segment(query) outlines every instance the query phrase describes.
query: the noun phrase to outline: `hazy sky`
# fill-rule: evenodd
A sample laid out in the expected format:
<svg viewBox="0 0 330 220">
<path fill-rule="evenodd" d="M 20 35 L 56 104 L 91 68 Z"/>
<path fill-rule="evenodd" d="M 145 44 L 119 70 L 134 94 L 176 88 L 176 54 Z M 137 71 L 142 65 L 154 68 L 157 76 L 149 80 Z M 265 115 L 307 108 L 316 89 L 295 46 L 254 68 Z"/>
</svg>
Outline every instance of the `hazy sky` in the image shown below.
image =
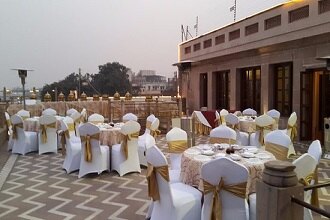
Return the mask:
<svg viewBox="0 0 330 220">
<path fill-rule="evenodd" d="M 10 88 L 20 86 L 20 80 L 16 71 L 10 69 L 23 67 L 35 70 L 28 74 L 26 87 L 30 89 L 34 86 L 39 87 L 62 79 L 73 72 L 78 72 L 78 68 L 82 68 L 82 73 L 97 73 L 99 65 L 116 61 L 137 72 L 142 69 L 154 69 L 158 74 L 171 77 L 176 68 L 171 65 L 177 61 L 177 46 L 181 41 L 181 24 L 189 27 L 191 32 L 195 37 L 194 23 L 199 15 L 199 35 L 233 22 L 233 13 L 228 9 L 234 4 L 234 0 L 0 0 L 0 90 L 4 87 Z M 241 19 L 280 3 L 286 0 L 237 0 L 237 20 Z"/>
</svg>

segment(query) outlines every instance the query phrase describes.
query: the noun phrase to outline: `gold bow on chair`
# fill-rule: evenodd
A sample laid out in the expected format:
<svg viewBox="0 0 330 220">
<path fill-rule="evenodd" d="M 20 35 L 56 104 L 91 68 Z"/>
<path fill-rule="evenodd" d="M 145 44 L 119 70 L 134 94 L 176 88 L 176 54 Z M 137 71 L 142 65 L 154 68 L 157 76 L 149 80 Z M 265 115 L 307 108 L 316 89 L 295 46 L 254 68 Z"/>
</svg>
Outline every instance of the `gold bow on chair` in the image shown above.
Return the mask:
<svg viewBox="0 0 330 220">
<path fill-rule="evenodd" d="M 288 125 L 287 130 L 291 129 L 291 133 L 290 136 L 292 142 L 296 136 L 297 138 L 297 133 L 298 135 L 297 130 L 297 125 L 296 124 L 292 125 L 294 126 Z"/>
<path fill-rule="evenodd" d="M 121 144 L 121 150 L 122 150 L 124 154 L 126 159 L 128 159 L 128 141 L 132 139 L 132 138 L 136 138 L 136 140 L 139 136 L 139 132 L 134 132 L 136 133 L 133 133 L 125 135 L 123 133 L 122 137 L 123 135 L 123 140 Z"/>
<path fill-rule="evenodd" d="M 265 126 L 260 126 L 256 125 L 256 131 L 260 130 L 258 131 L 260 131 L 259 134 L 259 143 L 262 145 L 264 145 L 264 132 L 265 130 L 269 130 L 271 131 L 273 127 L 272 128 L 272 123 L 271 125 Z"/>
<path fill-rule="evenodd" d="M 156 136 L 161 134 L 161 131 L 157 129 L 156 130 L 152 130 L 151 128 L 150 133 L 150 135 L 154 137 L 154 138 L 158 137 Z"/>
<path fill-rule="evenodd" d="M 148 121 L 146 123 L 146 128 L 149 129 L 150 129 L 152 122 Z"/>
<path fill-rule="evenodd" d="M 177 140 L 173 141 L 169 141 L 168 144 L 169 149 L 169 153 L 182 153 L 186 150 L 188 145 L 187 144 L 187 140 Z"/>
<path fill-rule="evenodd" d="M 17 124 L 13 124 L 13 137 L 11 138 L 16 139 L 18 138 L 17 133 L 17 129 L 18 127 L 23 129 L 23 123 L 19 123 Z"/>
<path fill-rule="evenodd" d="M 91 162 L 92 160 L 92 155 L 91 142 L 90 144 L 91 139 L 98 140 L 99 140 L 100 133 L 97 133 L 93 135 L 80 136 L 81 140 L 81 142 L 85 142 L 85 161 L 87 162 Z"/>
<path fill-rule="evenodd" d="M 265 150 L 271 153 L 275 156 L 277 160 L 283 160 L 281 161 L 287 160 L 288 148 L 285 147 L 281 145 L 273 143 L 267 142 L 265 144 Z"/>
<path fill-rule="evenodd" d="M 210 219 L 213 220 L 221 220 L 222 218 L 222 205 L 221 201 L 219 197 L 221 190 L 224 190 L 244 199 L 246 196 L 246 186 L 247 182 L 244 182 L 232 185 L 224 185 L 224 181 L 221 177 L 219 184 L 215 186 L 211 184 L 204 180 L 203 179 L 204 190 L 204 194 L 213 193 L 212 203 L 211 208 L 212 208 L 211 213 Z"/>
<path fill-rule="evenodd" d="M 75 127 L 74 123 L 67 123 L 68 129 L 68 131 L 75 131 Z"/>
<path fill-rule="evenodd" d="M 66 131 L 61 131 L 59 134 L 59 135 L 61 138 L 62 151 L 62 155 L 66 155 L 66 138 L 70 139 L 68 138 L 70 138 L 69 130 L 64 130 Z"/>
<path fill-rule="evenodd" d="M 42 143 L 47 143 L 47 131 L 46 133 L 47 128 L 56 128 L 56 122 L 49 124 L 42 124 L 40 125 L 41 135 L 41 139 Z"/>
<path fill-rule="evenodd" d="M 211 144 L 220 143 L 235 144 L 236 144 L 236 140 L 234 139 L 226 138 L 214 137 L 210 137 L 209 141 Z"/>
<path fill-rule="evenodd" d="M 304 184 L 302 185 L 307 186 L 311 185 L 311 182 L 314 178 L 315 180 L 315 184 L 317 184 L 315 177 L 315 172 L 317 170 L 317 166 L 314 172 L 314 173 L 312 173 L 308 175 L 304 178 L 299 179 L 299 183 Z M 317 188 L 313 188 L 312 190 L 311 199 L 311 204 L 318 207 L 319 206 L 319 202 L 318 197 Z"/>
<path fill-rule="evenodd" d="M 6 120 L 7 126 L 8 127 L 12 126 L 11 125 L 11 123 L 10 119 L 8 119 Z"/>
<path fill-rule="evenodd" d="M 159 167 L 155 167 L 149 163 L 148 164 L 147 172 L 146 176 L 148 183 L 148 196 L 150 197 L 155 201 L 159 200 L 160 198 L 157 180 L 156 175 L 156 173 L 159 173 L 168 183 L 169 181 L 169 176 L 168 165 L 161 166 Z"/>
</svg>

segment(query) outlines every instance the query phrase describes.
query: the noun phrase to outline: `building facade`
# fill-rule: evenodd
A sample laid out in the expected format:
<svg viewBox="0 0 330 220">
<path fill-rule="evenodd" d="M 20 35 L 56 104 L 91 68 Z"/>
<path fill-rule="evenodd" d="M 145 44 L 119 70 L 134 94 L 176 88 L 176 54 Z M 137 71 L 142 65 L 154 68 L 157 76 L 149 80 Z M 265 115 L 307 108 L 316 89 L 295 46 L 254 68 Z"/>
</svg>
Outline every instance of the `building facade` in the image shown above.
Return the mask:
<svg viewBox="0 0 330 220">
<path fill-rule="evenodd" d="M 167 90 L 167 80 L 165 76 L 156 75 L 156 72 L 153 70 L 140 70 L 136 75 L 132 77 L 132 81 L 131 82 L 133 87 L 138 87 L 140 91 L 140 95 L 162 95 L 163 91 Z"/>
<path fill-rule="evenodd" d="M 249 107 L 255 109 L 260 115 L 273 108 L 280 110 L 282 118 L 287 118 L 294 110 L 298 116 L 299 139 L 304 140 L 318 139 L 323 140 L 323 119 L 330 116 L 330 0 L 300 0 L 281 4 L 252 16 L 179 44 L 178 53 L 179 86 L 180 95 L 186 99 L 186 105 L 190 112 L 203 107 L 210 109 L 217 109 L 242 110 Z"/>
</svg>

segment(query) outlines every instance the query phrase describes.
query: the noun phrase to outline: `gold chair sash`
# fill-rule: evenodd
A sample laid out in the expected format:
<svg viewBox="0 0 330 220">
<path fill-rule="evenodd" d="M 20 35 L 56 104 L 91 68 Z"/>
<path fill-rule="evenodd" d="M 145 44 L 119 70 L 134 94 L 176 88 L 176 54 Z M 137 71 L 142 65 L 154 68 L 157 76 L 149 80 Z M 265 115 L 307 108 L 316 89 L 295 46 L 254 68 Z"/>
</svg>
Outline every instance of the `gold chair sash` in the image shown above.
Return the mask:
<svg viewBox="0 0 330 220">
<path fill-rule="evenodd" d="M 235 144 L 236 144 L 236 140 L 234 139 L 226 138 L 214 137 L 210 137 L 209 143 L 210 142 L 211 144 L 220 143 Z"/>
<path fill-rule="evenodd" d="M 173 141 L 169 141 L 168 144 L 169 149 L 169 153 L 182 153 L 186 150 L 188 145 L 187 144 L 187 140 L 177 140 Z"/>
<path fill-rule="evenodd" d="M 68 123 L 67 126 L 68 126 L 68 130 L 71 131 L 75 131 L 75 124 L 73 123 Z"/>
<path fill-rule="evenodd" d="M 21 116 L 22 119 L 25 120 L 29 118 L 29 116 Z"/>
<path fill-rule="evenodd" d="M 227 127 L 229 127 L 235 130 L 239 130 L 239 124 L 232 124 L 228 122 L 226 123 Z"/>
<path fill-rule="evenodd" d="M 11 125 L 11 123 L 10 119 L 8 119 L 6 120 L 7 126 L 8 127 L 12 126 Z"/>
<path fill-rule="evenodd" d="M 273 143 L 267 142 L 265 144 L 265 150 L 271 153 L 275 156 L 277 160 L 283 160 L 281 161 L 287 160 L 288 148 L 285 147 L 281 145 Z"/>
<path fill-rule="evenodd" d="M 246 198 L 246 188 L 247 182 L 237 183 L 239 184 L 228 185 L 224 185 L 224 181 L 221 177 L 219 184 L 214 186 L 205 180 L 203 180 L 204 192 L 204 194 L 213 193 L 212 203 L 211 208 L 211 213 L 210 220 L 221 220 L 222 218 L 222 203 L 220 198 L 219 200 L 219 195 L 222 189 L 223 190 L 224 190 L 244 199 Z"/>
<path fill-rule="evenodd" d="M 69 130 L 64 130 L 66 131 L 61 131 L 59 134 L 59 135 L 61 138 L 62 151 L 62 155 L 66 155 L 66 138 L 70 139 L 68 138 L 70 138 Z"/>
<path fill-rule="evenodd" d="M 196 121 L 195 124 L 195 130 L 196 134 L 207 135 L 209 135 L 211 128 L 206 126 L 205 125 L 198 121 Z"/>
<path fill-rule="evenodd" d="M 290 137 L 292 141 L 293 141 L 295 137 L 297 137 L 298 134 L 297 129 L 297 125 L 296 124 L 292 125 L 294 126 L 288 125 L 287 130 L 291 129 L 291 132 Z"/>
<path fill-rule="evenodd" d="M 84 158 L 86 162 L 91 162 L 92 160 L 92 155 L 91 142 L 90 144 L 91 139 L 98 140 L 99 142 L 100 133 L 97 133 L 93 135 L 80 136 L 81 140 L 81 142 L 85 142 L 85 158 Z"/>
<path fill-rule="evenodd" d="M 317 184 L 316 180 L 315 179 L 315 170 L 314 173 L 312 173 L 308 175 L 304 178 L 299 179 L 299 183 L 304 184 L 302 185 L 307 186 L 311 185 L 311 181 L 314 179 L 315 180 L 315 184 Z M 313 188 L 315 189 L 312 189 L 311 200 L 311 204 L 318 207 L 319 206 L 318 195 L 317 188 Z"/>
<path fill-rule="evenodd" d="M 156 173 L 159 173 L 168 183 L 169 181 L 169 176 L 168 165 L 161 166 L 159 167 L 155 167 L 148 163 L 147 173 L 146 176 L 148 183 L 148 196 L 152 198 L 153 201 L 156 201 L 160 199 L 159 191 L 158 186 L 156 175 Z"/>
<path fill-rule="evenodd" d="M 13 137 L 11 138 L 16 139 L 18 138 L 17 133 L 17 129 L 18 127 L 23 129 L 23 123 L 19 123 L 17 124 L 13 124 Z"/>
<path fill-rule="evenodd" d="M 49 124 L 42 124 L 40 125 L 41 135 L 41 139 L 42 143 L 47 143 L 47 131 L 46 133 L 47 128 L 56 128 L 56 122 Z"/>
<path fill-rule="evenodd" d="M 220 119 L 219 117 L 220 120 L 219 122 L 221 126 L 221 124 L 226 124 L 225 117 L 226 116 L 220 116 Z"/>
<path fill-rule="evenodd" d="M 146 123 L 146 128 L 150 130 L 150 129 L 152 122 L 148 121 Z"/>
<path fill-rule="evenodd" d="M 157 129 L 155 130 L 150 130 L 150 135 L 154 137 L 155 138 L 162 133 L 161 132 L 161 131 Z"/>
<path fill-rule="evenodd" d="M 264 145 L 264 131 L 267 130 L 271 131 L 273 127 L 273 124 L 266 126 L 260 126 L 256 125 L 256 131 L 260 131 L 259 134 L 259 143 L 262 145 Z"/>
<path fill-rule="evenodd" d="M 134 132 L 136 133 L 133 133 L 125 135 L 123 133 L 122 137 L 123 135 L 123 140 L 121 144 L 121 150 L 122 150 L 124 154 L 126 159 L 128 159 L 128 141 L 132 139 L 133 138 L 137 139 L 139 136 L 139 132 Z"/>
<path fill-rule="evenodd" d="M 318 190 L 319 189 L 315 188 L 313 190 L 312 188 L 311 203 L 311 204 L 317 207 L 319 207 L 319 203 Z M 317 165 L 314 172 L 314 177 L 315 183 L 313 184 L 318 184 L 318 165 Z"/>
</svg>

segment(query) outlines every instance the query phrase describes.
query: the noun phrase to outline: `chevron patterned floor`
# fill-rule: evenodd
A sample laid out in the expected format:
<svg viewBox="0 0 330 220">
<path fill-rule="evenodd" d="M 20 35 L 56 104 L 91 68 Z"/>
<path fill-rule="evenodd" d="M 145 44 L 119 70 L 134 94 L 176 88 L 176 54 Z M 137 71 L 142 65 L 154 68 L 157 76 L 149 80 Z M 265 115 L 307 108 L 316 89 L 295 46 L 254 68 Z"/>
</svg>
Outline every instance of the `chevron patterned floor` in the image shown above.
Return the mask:
<svg viewBox="0 0 330 220">
<path fill-rule="evenodd" d="M 140 175 L 135 173 L 120 177 L 114 172 L 109 173 L 105 172 L 100 175 L 90 175 L 85 178 L 77 179 L 77 173 L 67 174 L 62 169 L 63 158 L 61 154 L 52 154 L 40 155 L 33 153 L 25 156 L 18 156 L 14 155 L 10 157 L 4 167 L 1 168 L 0 179 L 0 219 L 29 219 L 33 220 L 44 219 L 126 219 L 144 219 L 148 207 L 149 201 L 147 197 L 147 185 L 145 177 L 145 168 Z M 320 182 L 330 181 L 330 161 L 322 159 L 319 171 Z M 321 207 L 330 212 L 330 189 L 322 188 L 319 192 Z M 163 135 L 157 138 L 157 145 L 166 152 L 166 144 Z M 294 144 L 298 154 L 304 153 L 308 145 L 304 144 Z M 205 143 L 208 138 L 200 136 L 196 138 L 196 143 Z M 323 219 L 316 214 L 314 219 Z"/>
</svg>

